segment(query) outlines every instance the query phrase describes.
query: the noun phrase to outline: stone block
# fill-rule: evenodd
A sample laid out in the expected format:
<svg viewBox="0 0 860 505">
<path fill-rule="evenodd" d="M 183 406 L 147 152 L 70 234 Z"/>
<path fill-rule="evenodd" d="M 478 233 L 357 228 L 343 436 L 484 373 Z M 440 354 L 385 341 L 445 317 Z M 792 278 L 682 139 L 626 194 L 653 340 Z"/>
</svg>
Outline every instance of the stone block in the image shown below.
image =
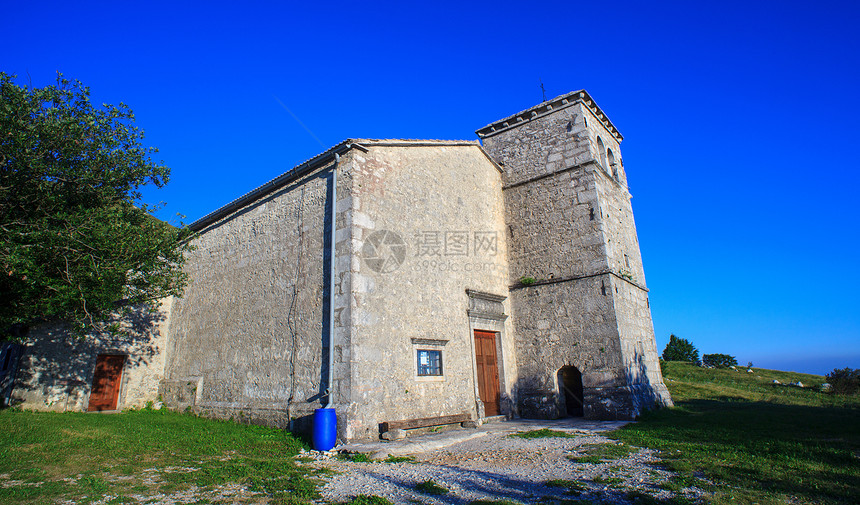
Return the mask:
<svg viewBox="0 0 860 505">
<path fill-rule="evenodd" d="M 406 430 L 398 429 L 392 429 L 382 434 L 381 437 L 386 440 L 393 441 L 404 439 L 408 436 Z"/>
</svg>

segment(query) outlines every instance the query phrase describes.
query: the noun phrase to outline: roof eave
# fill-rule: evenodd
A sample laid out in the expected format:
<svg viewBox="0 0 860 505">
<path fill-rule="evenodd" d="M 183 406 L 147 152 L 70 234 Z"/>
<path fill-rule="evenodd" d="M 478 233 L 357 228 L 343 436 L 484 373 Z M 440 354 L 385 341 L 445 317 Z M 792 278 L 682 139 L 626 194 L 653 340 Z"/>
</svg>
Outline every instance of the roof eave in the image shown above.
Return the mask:
<svg viewBox="0 0 860 505">
<path fill-rule="evenodd" d="M 312 171 L 328 164 L 338 156 L 355 147 L 361 148 L 354 139 L 348 139 L 339 143 L 320 154 L 296 166 L 288 171 L 214 211 L 191 223 L 187 228 L 197 232 L 261 198 L 283 186 Z"/>
<path fill-rule="evenodd" d="M 582 89 L 561 95 L 525 110 L 489 124 L 475 132 L 481 139 L 489 137 L 516 127 L 521 124 L 544 116 L 577 103 L 582 103 L 591 110 L 595 117 L 599 119 L 607 130 L 620 142 L 624 138 L 608 117 L 596 103 L 586 90 Z"/>
</svg>

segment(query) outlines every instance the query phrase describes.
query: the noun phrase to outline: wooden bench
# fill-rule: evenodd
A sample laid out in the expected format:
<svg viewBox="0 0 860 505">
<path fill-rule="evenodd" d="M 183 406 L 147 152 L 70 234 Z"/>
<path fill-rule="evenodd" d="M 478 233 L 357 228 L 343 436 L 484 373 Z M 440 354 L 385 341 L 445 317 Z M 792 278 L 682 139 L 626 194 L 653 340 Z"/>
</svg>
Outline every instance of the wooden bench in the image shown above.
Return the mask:
<svg viewBox="0 0 860 505">
<path fill-rule="evenodd" d="M 426 427 L 466 422 L 472 420 L 471 414 L 464 413 L 462 414 L 424 418 L 396 421 L 380 422 L 380 432 L 385 433 L 397 429 L 403 430 Z"/>
</svg>

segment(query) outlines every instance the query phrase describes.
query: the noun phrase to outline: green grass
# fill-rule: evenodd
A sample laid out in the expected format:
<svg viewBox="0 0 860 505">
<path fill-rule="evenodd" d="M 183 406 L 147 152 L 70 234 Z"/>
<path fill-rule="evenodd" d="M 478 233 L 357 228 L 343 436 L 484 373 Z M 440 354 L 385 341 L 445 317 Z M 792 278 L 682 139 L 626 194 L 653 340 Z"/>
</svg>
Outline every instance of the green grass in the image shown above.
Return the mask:
<svg viewBox="0 0 860 505">
<path fill-rule="evenodd" d="M 394 464 L 399 463 L 416 463 L 414 457 L 410 456 L 398 456 L 390 455 L 385 459 L 381 462 Z"/>
<path fill-rule="evenodd" d="M 658 499 L 646 493 L 639 491 L 633 491 L 626 493 L 626 498 L 634 505 L 699 505 L 701 502 L 694 501 L 678 495 L 665 499 Z"/>
<path fill-rule="evenodd" d="M 371 456 L 365 453 L 345 453 L 337 455 L 338 459 L 347 460 L 347 461 L 363 463 L 373 462 Z"/>
<path fill-rule="evenodd" d="M 575 438 L 578 436 L 575 434 L 554 430 L 543 428 L 545 429 L 534 430 L 512 434 L 508 437 L 515 438 L 531 439 L 540 438 Z"/>
<path fill-rule="evenodd" d="M 318 497 L 315 477 L 320 471 L 297 466 L 294 457 L 303 446 L 301 442 L 283 430 L 216 421 L 164 411 L 140 410 L 111 415 L 76 413 L 42 413 L 0 410 L 0 474 L 7 474 L 5 481 L 23 481 L 19 484 L 0 489 L 0 503 L 37 504 L 67 500 L 77 503 L 89 503 L 107 496 L 116 496 L 111 503 L 137 503 L 135 498 L 187 490 L 198 490 L 202 504 L 207 501 L 206 491 L 212 492 L 216 486 L 234 483 L 244 484 L 258 493 L 251 501 L 265 497 L 272 503 L 306 503 Z"/>
<path fill-rule="evenodd" d="M 389 455 L 386 459 L 378 460 L 374 460 L 368 453 L 344 453 L 338 455 L 337 458 L 343 460 L 354 462 L 365 463 L 381 462 L 382 463 L 402 463 L 406 462 L 411 463 L 415 463 L 414 457 L 408 456 L 399 456 Z"/>
<path fill-rule="evenodd" d="M 438 484 L 432 480 L 428 480 L 423 482 L 422 482 L 415 485 L 415 489 L 422 492 L 429 494 L 436 495 L 441 495 L 446 494 L 450 491 L 448 489 Z"/>
<path fill-rule="evenodd" d="M 585 452 L 581 454 L 568 455 L 569 460 L 579 463 L 583 463 L 596 464 L 611 461 L 625 457 L 632 453 L 637 451 L 637 449 L 628 445 L 607 443 L 609 444 L 598 444 L 582 446 L 578 449 Z"/>
<path fill-rule="evenodd" d="M 555 479 L 544 482 L 548 486 L 565 488 L 569 494 L 578 494 L 586 490 L 587 490 L 587 486 L 580 482 L 571 480 L 561 479 Z"/>
<path fill-rule="evenodd" d="M 354 497 L 349 501 L 344 503 L 344 505 L 392 505 L 391 501 L 385 498 L 374 495 L 359 495 Z"/>
<path fill-rule="evenodd" d="M 675 482 L 663 483 L 674 490 L 687 482 L 699 482 L 693 475 L 701 475 L 715 483 L 713 503 L 802 504 L 839 504 L 856 503 L 860 488 L 860 396 L 847 397 L 823 393 L 814 387 L 802 388 L 772 385 L 773 378 L 785 383 L 800 380 L 806 386 L 816 386 L 825 380 L 820 376 L 756 369 L 751 374 L 744 369 L 703 369 L 687 363 L 669 362 L 663 364 L 664 377 L 676 404 L 675 408 L 646 413 L 641 420 L 609 435 L 628 444 L 658 449 L 666 466 L 678 474 Z"/>
<path fill-rule="evenodd" d="M 703 489 L 707 489 L 711 487 L 705 482 L 689 474 L 682 473 L 673 476 L 657 486 L 663 489 L 674 492 L 679 492 L 686 488 L 697 487 Z"/>
<path fill-rule="evenodd" d="M 624 482 L 624 479 L 617 477 L 604 477 L 599 475 L 592 478 L 593 482 L 603 484 L 607 484 L 613 487 L 617 487 L 619 485 Z"/>
<path fill-rule="evenodd" d="M 603 462 L 603 460 L 600 456 L 587 454 L 583 455 L 577 455 L 571 455 L 567 456 L 568 459 L 576 463 L 589 464 L 598 464 Z"/>
</svg>

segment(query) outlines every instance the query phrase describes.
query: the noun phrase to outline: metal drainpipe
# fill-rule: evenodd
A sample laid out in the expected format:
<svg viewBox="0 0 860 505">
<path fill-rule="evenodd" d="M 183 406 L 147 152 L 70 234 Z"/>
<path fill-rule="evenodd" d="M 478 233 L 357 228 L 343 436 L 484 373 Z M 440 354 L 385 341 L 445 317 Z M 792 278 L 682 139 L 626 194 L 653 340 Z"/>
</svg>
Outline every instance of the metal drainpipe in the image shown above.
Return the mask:
<svg viewBox="0 0 860 505">
<path fill-rule="evenodd" d="M 327 392 L 328 398 L 327 403 L 324 408 L 333 408 L 333 376 L 334 354 L 335 316 L 335 270 L 336 248 L 336 216 L 337 194 L 337 173 L 339 162 L 339 154 L 335 153 L 335 160 L 332 172 L 332 191 L 331 222 L 331 238 L 330 265 L 329 322 L 328 357 L 328 363 Z"/>
</svg>

